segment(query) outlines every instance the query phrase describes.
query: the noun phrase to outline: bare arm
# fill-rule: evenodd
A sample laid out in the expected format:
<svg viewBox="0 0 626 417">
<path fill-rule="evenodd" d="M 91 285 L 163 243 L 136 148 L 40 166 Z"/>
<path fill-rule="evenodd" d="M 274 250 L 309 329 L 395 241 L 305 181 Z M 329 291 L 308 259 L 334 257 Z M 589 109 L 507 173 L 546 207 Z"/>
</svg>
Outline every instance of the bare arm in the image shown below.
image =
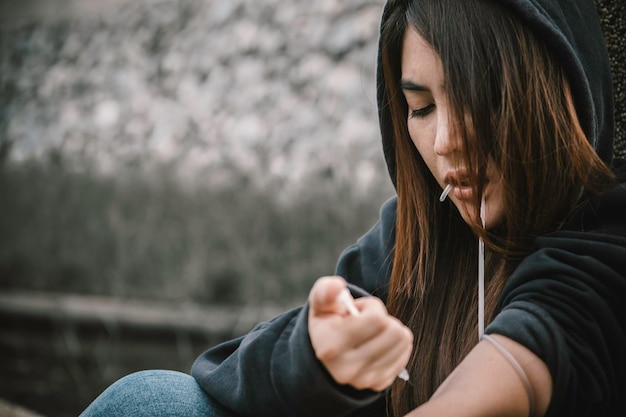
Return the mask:
<svg viewBox="0 0 626 417">
<path fill-rule="evenodd" d="M 529 410 L 528 396 L 522 380 L 507 359 L 490 342 L 481 341 L 449 376 L 437 390 L 429 401 L 410 413 L 405 417 L 438 416 L 472 416 L 479 417 L 497 416 L 526 417 L 530 415 L 543 416 L 548 408 L 552 392 L 552 381 L 551 376 L 544 362 L 522 345 L 504 336 L 492 335 L 499 343 L 515 357 L 528 378 L 535 397 L 535 411 Z"/>
</svg>

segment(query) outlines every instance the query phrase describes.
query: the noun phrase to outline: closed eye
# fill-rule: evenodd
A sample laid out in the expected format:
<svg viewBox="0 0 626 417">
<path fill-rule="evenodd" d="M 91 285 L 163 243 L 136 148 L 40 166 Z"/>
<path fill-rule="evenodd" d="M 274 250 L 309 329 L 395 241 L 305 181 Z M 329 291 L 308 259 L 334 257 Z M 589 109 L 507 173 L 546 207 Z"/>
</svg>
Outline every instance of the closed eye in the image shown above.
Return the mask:
<svg viewBox="0 0 626 417">
<path fill-rule="evenodd" d="M 426 116 L 434 110 L 435 106 L 434 104 L 430 104 L 427 106 L 419 109 L 411 110 L 410 114 L 410 118 L 422 118 Z"/>
</svg>

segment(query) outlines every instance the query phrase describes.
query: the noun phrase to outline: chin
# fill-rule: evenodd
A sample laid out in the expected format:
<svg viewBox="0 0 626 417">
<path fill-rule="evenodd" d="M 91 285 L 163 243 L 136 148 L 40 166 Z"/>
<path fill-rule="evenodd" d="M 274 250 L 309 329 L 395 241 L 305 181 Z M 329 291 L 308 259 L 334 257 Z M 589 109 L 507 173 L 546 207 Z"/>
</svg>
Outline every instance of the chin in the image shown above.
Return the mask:
<svg viewBox="0 0 626 417">
<path fill-rule="evenodd" d="M 488 204 L 486 208 L 485 229 L 491 229 L 499 225 L 501 221 L 503 216 L 502 212 L 499 207 L 490 207 Z M 467 203 L 463 203 L 457 204 L 455 201 L 455 204 L 463 220 L 469 225 L 474 223 L 476 217 L 476 212 L 473 205 Z"/>
</svg>

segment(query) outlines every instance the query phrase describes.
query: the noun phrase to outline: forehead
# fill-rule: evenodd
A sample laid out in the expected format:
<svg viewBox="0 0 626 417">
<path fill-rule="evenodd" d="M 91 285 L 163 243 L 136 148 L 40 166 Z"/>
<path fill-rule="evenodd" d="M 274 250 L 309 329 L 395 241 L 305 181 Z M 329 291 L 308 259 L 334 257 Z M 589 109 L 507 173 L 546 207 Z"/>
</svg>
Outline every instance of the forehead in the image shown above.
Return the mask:
<svg viewBox="0 0 626 417">
<path fill-rule="evenodd" d="M 443 71 L 441 61 L 438 54 L 414 28 L 408 27 L 404 36 L 402 52 L 402 78 L 432 87 L 443 85 Z"/>
</svg>

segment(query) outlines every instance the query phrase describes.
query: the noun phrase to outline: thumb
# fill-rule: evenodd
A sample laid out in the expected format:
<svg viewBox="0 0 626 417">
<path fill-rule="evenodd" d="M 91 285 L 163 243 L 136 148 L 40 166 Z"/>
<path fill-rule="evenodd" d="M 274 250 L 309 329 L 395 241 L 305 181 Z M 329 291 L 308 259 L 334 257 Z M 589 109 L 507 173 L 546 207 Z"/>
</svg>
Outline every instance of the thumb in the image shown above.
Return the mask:
<svg viewBox="0 0 626 417">
<path fill-rule="evenodd" d="M 343 313 L 345 309 L 337 300 L 340 293 L 346 286 L 346 281 L 341 277 L 337 276 L 321 277 L 316 281 L 311 290 L 309 296 L 309 301 L 311 313 L 315 315 L 327 313 Z"/>
</svg>

